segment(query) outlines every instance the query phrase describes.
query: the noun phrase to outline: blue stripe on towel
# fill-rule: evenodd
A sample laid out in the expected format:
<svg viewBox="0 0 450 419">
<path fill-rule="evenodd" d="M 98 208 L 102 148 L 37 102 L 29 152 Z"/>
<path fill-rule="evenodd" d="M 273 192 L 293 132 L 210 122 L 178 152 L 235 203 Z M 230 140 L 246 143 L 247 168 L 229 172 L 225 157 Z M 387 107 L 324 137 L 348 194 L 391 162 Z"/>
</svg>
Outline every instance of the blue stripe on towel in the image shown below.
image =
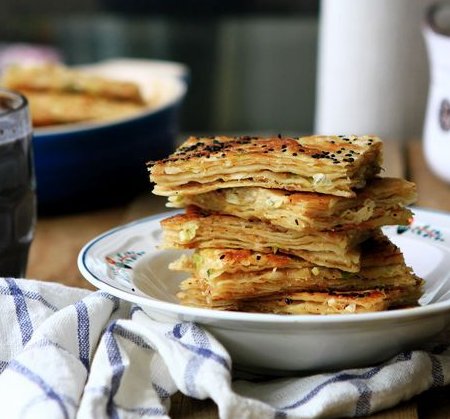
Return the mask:
<svg viewBox="0 0 450 419">
<path fill-rule="evenodd" d="M 173 327 L 172 332 L 165 335 L 169 338 L 178 342 L 184 348 L 204 358 L 211 359 L 225 367 L 227 370 L 231 370 L 231 367 L 226 359 L 220 355 L 209 349 L 210 343 L 206 333 L 194 323 L 178 323 Z M 183 337 L 190 329 L 192 332 L 193 340 L 199 345 L 203 345 L 203 347 L 190 344 L 180 341 Z"/>
<path fill-rule="evenodd" d="M 194 323 L 190 323 L 193 339 L 196 344 L 204 348 L 210 348 L 211 346 L 209 339 L 207 335 L 204 330 L 200 328 Z"/>
<path fill-rule="evenodd" d="M 62 396 L 58 395 L 56 391 L 46 382 L 37 374 L 15 360 L 13 360 L 9 363 L 8 368 L 20 374 L 32 382 L 39 386 L 44 393 L 47 398 L 54 401 L 59 407 L 64 418 L 69 418 L 68 410 L 65 404 Z"/>
<path fill-rule="evenodd" d="M 101 291 L 99 291 L 92 295 L 98 295 L 109 300 L 113 302 L 113 308 L 112 313 L 113 313 L 119 309 L 120 305 L 120 299 L 107 293 L 108 292 Z"/>
<path fill-rule="evenodd" d="M 111 382 L 111 389 L 107 405 L 107 413 L 110 417 L 114 418 L 118 418 L 118 416 L 113 399 L 119 388 L 122 377 L 125 369 L 117 342 L 114 336 L 114 331 L 116 326 L 116 322 L 112 322 L 108 327 L 104 335 L 105 339 L 106 348 L 108 357 L 113 372 Z"/>
<path fill-rule="evenodd" d="M 168 338 L 174 340 L 185 349 L 193 353 L 195 356 L 190 359 L 186 365 L 184 375 L 184 379 L 187 391 L 191 396 L 196 396 L 196 387 L 195 383 L 196 377 L 200 368 L 205 361 L 209 359 L 223 366 L 227 371 L 231 371 L 231 366 L 225 358 L 210 349 L 211 343 L 206 333 L 194 323 L 178 323 L 173 327 L 172 332 L 166 335 Z M 187 339 L 189 330 L 195 345 L 181 341 Z"/>
<path fill-rule="evenodd" d="M 133 413 L 140 417 L 147 416 L 153 417 L 154 416 L 165 416 L 167 413 L 164 409 L 155 407 L 144 408 L 146 407 L 129 408 L 119 407 L 119 409 L 125 412 L 129 413 Z"/>
<path fill-rule="evenodd" d="M 365 382 L 358 380 L 354 380 L 356 381 L 351 383 L 356 387 L 359 393 L 359 397 L 356 404 L 355 415 L 358 416 L 367 416 L 370 412 L 370 408 L 371 402 L 372 392 L 369 387 Z"/>
<path fill-rule="evenodd" d="M 0 374 L 5 370 L 9 363 L 9 361 L 0 361 Z"/>
<path fill-rule="evenodd" d="M 195 354 L 200 356 L 205 359 L 210 359 L 220 364 L 228 370 L 231 370 L 231 366 L 230 366 L 225 358 L 209 349 L 195 346 L 190 344 L 187 344 L 175 338 L 171 337 L 175 341 L 184 348 Z"/>
<path fill-rule="evenodd" d="M 410 361 L 412 357 L 412 351 L 405 351 L 400 353 L 399 353 L 394 360 L 394 362 Z"/>
<path fill-rule="evenodd" d="M 358 388 L 356 384 L 356 380 L 366 380 L 371 378 L 379 372 L 381 371 L 382 367 L 376 367 L 371 369 L 360 374 L 352 374 L 344 373 L 333 376 L 319 385 L 313 389 L 305 396 L 301 399 L 290 405 L 288 405 L 282 408 L 284 410 L 290 409 L 294 409 L 305 404 L 311 400 L 323 389 L 329 385 L 333 384 L 338 382 L 349 381 L 353 384 Z"/>
<path fill-rule="evenodd" d="M 168 391 L 159 385 L 153 382 L 152 381 L 152 386 L 158 395 L 161 400 L 165 400 L 168 399 L 171 395 Z"/>
<path fill-rule="evenodd" d="M 75 305 L 76 310 L 77 314 L 77 331 L 79 351 L 79 358 L 87 370 L 89 370 L 90 337 L 89 333 L 90 329 L 90 324 L 88 311 L 86 305 L 83 301 L 78 301 Z"/>
<path fill-rule="evenodd" d="M 117 324 L 116 324 L 114 328 L 114 334 L 115 334 L 123 338 L 128 340 L 133 343 L 137 346 L 141 348 L 149 350 L 153 350 L 153 348 L 145 342 L 145 340 L 140 336 L 128 330 Z"/>
<path fill-rule="evenodd" d="M 432 362 L 431 369 L 432 378 L 433 380 L 432 387 L 443 386 L 445 383 L 444 371 L 442 365 L 441 361 L 435 356 L 433 355 L 428 355 L 430 356 L 431 364 Z"/>
<path fill-rule="evenodd" d="M 130 317 L 134 317 L 132 316 L 137 312 L 143 312 L 143 310 L 140 306 L 134 305 L 133 305 L 130 312 Z"/>
<path fill-rule="evenodd" d="M 190 396 L 194 397 L 198 396 L 196 386 L 196 379 L 199 369 L 206 359 L 194 356 L 188 360 L 184 373 L 184 379 L 187 391 Z"/>
<path fill-rule="evenodd" d="M 21 290 L 13 279 L 7 277 L 6 281 L 9 287 L 10 292 L 13 297 L 15 306 L 16 314 L 18 321 L 22 337 L 22 344 L 25 346 L 30 339 L 33 333 L 33 326 L 29 315 L 27 306 L 25 298 Z"/>
<path fill-rule="evenodd" d="M 50 309 L 55 312 L 58 311 L 58 308 L 50 303 L 45 299 L 39 293 L 32 291 L 26 290 L 22 290 L 22 293 L 25 298 L 40 302 L 41 303 L 46 307 Z M 13 295 L 13 294 L 10 287 L 8 287 L 0 286 L 0 294 L 3 295 Z"/>
<path fill-rule="evenodd" d="M 177 323 L 173 328 L 172 332 L 173 336 L 177 339 L 181 339 L 184 335 L 188 329 L 187 327 L 187 323 Z"/>
<path fill-rule="evenodd" d="M 152 346 L 148 345 L 142 337 L 128 330 L 117 324 L 115 324 L 114 329 L 114 334 L 128 340 L 140 348 L 148 350 L 154 350 Z M 158 396 L 162 400 L 170 398 L 171 394 L 166 390 L 164 388 L 153 382 L 152 381 L 152 385 Z M 155 413 L 155 415 L 160 415 L 167 414 L 164 412 L 162 413 Z"/>
</svg>

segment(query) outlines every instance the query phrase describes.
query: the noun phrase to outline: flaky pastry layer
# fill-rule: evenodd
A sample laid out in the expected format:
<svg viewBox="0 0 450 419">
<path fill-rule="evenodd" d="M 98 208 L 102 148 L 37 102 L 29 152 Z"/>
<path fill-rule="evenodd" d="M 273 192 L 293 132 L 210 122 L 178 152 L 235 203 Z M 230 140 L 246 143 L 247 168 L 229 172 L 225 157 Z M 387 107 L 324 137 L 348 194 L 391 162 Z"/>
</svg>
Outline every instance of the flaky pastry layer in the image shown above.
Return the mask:
<svg viewBox="0 0 450 419">
<path fill-rule="evenodd" d="M 179 214 L 162 220 L 163 239 L 162 248 L 192 249 L 197 248 L 213 248 L 246 249 L 266 253 L 283 253 L 295 255 L 317 265 L 341 269 L 345 271 L 356 272 L 360 267 L 360 251 L 358 245 L 372 234 L 371 230 L 356 231 L 328 232 L 312 231 L 304 233 L 293 230 L 276 227 L 260 221 L 251 221 L 232 216 L 205 212 L 194 206 L 188 206 L 185 214 Z"/>
<path fill-rule="evenodd" d="M 346 198 L 316 193 L 294 192 L 256 187 L 227 188 L 196 195 L 178 195 L 169 197 L 169 202 L 168 206 L 181 208 L 188 205 L 195 205 L 206 210 L 232 215 L 247 219 L 259 219 L 281 227 L 302 231 L 307 230 L 337 230 L 360 229 L 374 229 L 386 225 L 406 225 L 410 223 L 413 215 L 410 209 L 404 207 L 415 202 L 416 198 L 416 191 L 415 184 L 402 179 L 392 178 L 375 178 L 363 189 L 358 191 L 354 198 Z"/>
<path fill-rule="evenodd" d="M 162 196 L 199 194 L 230 187 L 256 187 L 273 188 L 294 191 L 315 192 L 347 197 L 355 196 L 354 189 L 364 188 L 367 180 L 372 178 L 381 171 L 382 153 L 382 141 L 376 136 L 331 136 L 285 137 L 228 137 L 219 136 L 204 138 L 191 137 L 171 155 L 166 159 L 149 163 L 150 179 L 155 185 L 153 192 Z"/>
<path fill-rule="evenodd" d="M 406 265 L 401 251 L 385 236 L 379 235 L 368 240 L 362 244 L 361 267 L 360 272 L 350 273 L 336 269 L 318 266 L 294 256 L 266 254 L 244 250 L 218 249 L 197 249 L 193 254 L 184 255 L 169 265 L 169 269 L 188 272 L 192 276 L 180 284 L 181 291 L 190 288 L 192 280 L 197 281 L 207 301 L 246 299 L 283 292 L 304 291 L 350 291 L 372 289 L 387 289 L 414 286 L 418 279 Z"/>
</svg>

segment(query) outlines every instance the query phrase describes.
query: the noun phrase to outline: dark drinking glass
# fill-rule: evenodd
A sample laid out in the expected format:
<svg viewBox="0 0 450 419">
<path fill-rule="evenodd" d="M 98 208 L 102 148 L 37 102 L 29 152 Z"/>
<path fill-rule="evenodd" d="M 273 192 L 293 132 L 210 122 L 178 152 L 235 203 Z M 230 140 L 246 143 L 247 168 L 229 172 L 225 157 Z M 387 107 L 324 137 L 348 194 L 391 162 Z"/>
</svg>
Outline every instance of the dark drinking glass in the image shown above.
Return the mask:
<svg viewBox="0 0 450 419">
<path fill-rule="evenodd" d="M 33 237 L 36 218 L 36 207 L 35 184 L 32 147 L 32 130 L 27 100 L 23 96 L 16 92 L 0 89 L 0 277 L 25 277 L 29 248 Z"/>
</svg>

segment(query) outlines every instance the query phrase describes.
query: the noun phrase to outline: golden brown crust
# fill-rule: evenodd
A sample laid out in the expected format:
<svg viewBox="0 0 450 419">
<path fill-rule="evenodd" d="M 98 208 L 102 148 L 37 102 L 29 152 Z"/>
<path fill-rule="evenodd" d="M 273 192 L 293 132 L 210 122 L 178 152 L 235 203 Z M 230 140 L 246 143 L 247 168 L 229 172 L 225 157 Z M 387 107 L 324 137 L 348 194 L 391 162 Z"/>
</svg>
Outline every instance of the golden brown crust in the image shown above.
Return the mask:
<svg viewBox="0 0 450 419">
<path fill-rule="evenodd" d="M 208 303 L 203 296 L 201 289 L 197 287 L 196 280 L 192 279 L 191 287 L 178 293 L 178 297 L 183 304 L 199 307 L 223 310 L 280 314 L 350 314 L 381 311 L 402 307 L 415 306 L 421 293 L 421 282 L 412 287 L 384 290 L 368 290 L 357 292 L 306 292 L 284 293 L 267 297 L 245 300 L 222 300 Z"/>
<path fill-rule="evenodd" d="M 12 66 L 7 68 L 3 74 L 1 82 L 5 87 L 19 91 L 26 96 L 29 102 L 32 121 L 34 127 L 39 127 L 62 124 L 95 121 L 106 121 L 128 117 L 144 110 L 147 105 L 142 96 L 139 87 L 136 83 L 109 79 L 91 75 L 86 72 L 73 70 L 60 65 L 43 65 L 30 67 Z"/>
<path fill-rule="evenodd" d="M 186 214 L 181 214 L 162 220 L 161 225 L 163 232 L 163 248 L 169 248 L 190 249 L 195 248 L 218 248 L 247 249 L 265 253 L 273 253 L 280 252 L 295 255 L 321 266 L 333 267 L 352 272 L 358 271 L 360 266 L 358 244 L 371 235 L 370 231 L 321 232 L 315 231 L 303 233 L 288 229 L 278 228 L 260 221 L 250 221 L 233 216 L 218 214 L 210 214 L 193 206 L 187 207 Z"/>
<path fill-rule="evenodd" d="M 156 184 L 153 193 L 168 196 L 179 194 L 185 195 L 203 193 L 223 188 L 254 186 L 304 192 L 308 191 L 348 197 L 356 196 L 353 189 L 364 187 L 367 180 L 375 176 L 381 169 L 382 141 L 376 136 L 323 136 L 271 138 L 249 137 L 218 137 L 203 138 L 191 137 L 170 156 L 166 159 L 150 163 L 150 180 Z"/>
<path fill-rule="evenodd" d="M 319 274 L 319 267 L 301 258 L 291 255 L 279 253 L 263 253 L 245 249 L 203 248 L 196 249 L 194 253 L 188 256 L 184 254 L 175 262 L 170 265 L 173 270 L 182 270 L 193 273 L 202 278 L 218 276 L 224 273 L 232 273 L 244 271 L 251 272 L 265 270 L 315 268 L 314 276 Z M 357 275 L 372 268 L 384 268 L 394 265 L 404 265 L 404 258 L 401 250 L 382 233 L 377 233 L 361 244 L 361 271 L 353 274 Z M 335 276 L 348 278 L 352 276 L 334 269 L 321 267 L 322 272 L 332 272 Z M 200 272 L 211 271 L 215 274 L 210 273 L 206 276 Z"/>
<path fill-rule="evenodd" d="M 144 109 L 140 106 L 133 102 L 113 101 L 88 95 L 80 95 L 38 92 L 30 91 L 22 91 L 29 101 L 31 115 L 32 115 L 33 126 L 38 127 L 87 121 L 104 121 L 127 117 L 136 114 Z"/>
<path fill-rule="evenodd" d="M 408 225 L 413 216 L 412 212 L 404 206 L 409 205 L 416 201 L 416 191 L 415 184 L 402 179 L 390 178 L 375 178 L 363 189 L 358 191 L 354 198 L 347 198 L 315 193 L 300 193 L 255 187 L 230 188 L 213 191 L 204 194 L 175 196 L 169 197 L 170 207 L 182 207 L 188 205 L 195 205 L 206 210 L 224 213 L 248 219 L 259 219 L 281 227 L 302 231 L 307 230 L 330 230 L 373 229 L 386 225 Z"/>
<path fill-rule="evenodd" d="M 417 305 L 417 299 L 420 292 L 417 287 L 386 290 L 368 290 L 359 292 L 327 293 L 309 293 L 305 292 L 288 294 L 274 299 L 248 301 L 239 306 L 239 310 L 248 311 L 265 312 L 277 314 L 348 314 L 370 312 L 382 311 L 402 306 L 410 306 Z"/>
<path fill-rule="evenodd" d="M 6 87 L 21 91 L 28 91 L 87 95 L 111 100 L 133 102 L 140 105 L 144 104 L 139 88 L 135 83 L 131 82 L 108 79 L 102 77 L 90 75 L 88 73 L 67 68 L 61 65 L 45 64 L 46 65 L 28 66 L 11 66 L 7 68 L 2 76 L 2 84 Z"/>
<path fill-rule="evenodd" d="M 198 249 L 190 256 L 184 255 L 170 265 L 170 269 L 184 271 L 195 277 L 207 301 L 242 299 L 252 298 L 284 292 L 305 291 L 359 291 L 367 289 L 382 289 L 403 288 L 417 285 L 417 278 L 405 264 L 400 250 L 383 235 L 364 242 L 361 260 L 361 271 L 354 273 L 350 273 L 335 269 L 318 266 L 296 257 L 284 255 L 273 255 L 253 252 L 245 250 L 215 249 Z M 186 290 L 189 286 L 191 278 L 181 283 L 181 289 Z"/>
<path fill-rule="evenodd" d="M 253 273 L 243 273 L 226 274 L 207 280 L 198 277 L 192 277 L 180 283 L 180 290 L 188 290 L 192 279 L 198 280 L 198 287 L 202 292 L 207 303 L 213 303 L 223 301 L 236 301 L 245 299 L 256 298 L 277 294 L 283 292 L 357 292 L 372 289 L 388 290 L 396 288 L 408 288 L 416 285 L 418 280 L 407 267 L 390 267 L 387 273 L 381 269 L 367 271 L 367 278 L 365 273 L 347 278 L 340 277 L 332 272 L 328 273 L 329 277 L 321 271 L 316 277 L 309 269 L 290 269 L 271 271 L 261 271 Z M 377 270 L 381 274 L 377 276 L 373 275 Z"/>
<path fill-rule="evenodd" d="M 170 269 L 188 272 L 190 277 L 181 282 L 178 297 L 182 304 L 224 310 L 284 314 L 336 314 L 380 311 L 407 305 L 416 305 L 421 294 L 423 282 L 406 265 L 401 251 L 382 234 L 380 227 L 389 224 L 409 224 L 412 214 L 407 207 L 416 199 L 415 185 L 402 179 L 378 178 L 382 156 L 382 144 L 379 138 L 371 136 L 313 136 L 296 138 L 279 136 L 267 138 L 253 137 L 224 137 L 190 138 L 169 157 L 161 161 L 149 163 L 151 181 L 155 183 L 154 193 L 167 196 L 172 207 L 186 207 L 186 212 L 161 221 L 164 248 L 195 249 L 190 255 L 186 254 L 170 264 Z"/>
</svg>

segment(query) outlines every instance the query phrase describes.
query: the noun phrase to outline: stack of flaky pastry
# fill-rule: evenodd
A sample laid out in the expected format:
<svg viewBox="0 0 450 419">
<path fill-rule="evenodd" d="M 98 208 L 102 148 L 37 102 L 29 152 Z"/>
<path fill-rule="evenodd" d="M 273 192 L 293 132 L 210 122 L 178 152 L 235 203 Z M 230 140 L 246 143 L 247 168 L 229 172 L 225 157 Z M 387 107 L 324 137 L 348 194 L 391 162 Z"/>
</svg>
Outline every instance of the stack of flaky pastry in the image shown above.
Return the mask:
<svg viewBox="0 0 450 419">
<path fill-rule="evenodd" d="M 186 208 L 185 212 L 162 220 L 163 248 L 196 249 L 170 264 L 170 269 L 188 272 L 190 277 L 181 283 L 178 297 L 183 304 L 218 309 L 287 314 L 322 314 L 367 312 L 416 305 L 421 293 L 422 282 L 405 263 L 402 253 L 379 229 L 385 225 L 404 225 L 410 222 L 413 213 L 405 206 L 415 202 L 415 185 L 402 179 L 378 177 L 382 160 L 382 141 L 376 136 L 325 136 L 260 138 L 246 137 L 224 137 L 190 138 L 166 159 L 150 163 L 150 180 L 155 183 L 154 194 L 169 196 L 169 206 Z"/>
</svg>

